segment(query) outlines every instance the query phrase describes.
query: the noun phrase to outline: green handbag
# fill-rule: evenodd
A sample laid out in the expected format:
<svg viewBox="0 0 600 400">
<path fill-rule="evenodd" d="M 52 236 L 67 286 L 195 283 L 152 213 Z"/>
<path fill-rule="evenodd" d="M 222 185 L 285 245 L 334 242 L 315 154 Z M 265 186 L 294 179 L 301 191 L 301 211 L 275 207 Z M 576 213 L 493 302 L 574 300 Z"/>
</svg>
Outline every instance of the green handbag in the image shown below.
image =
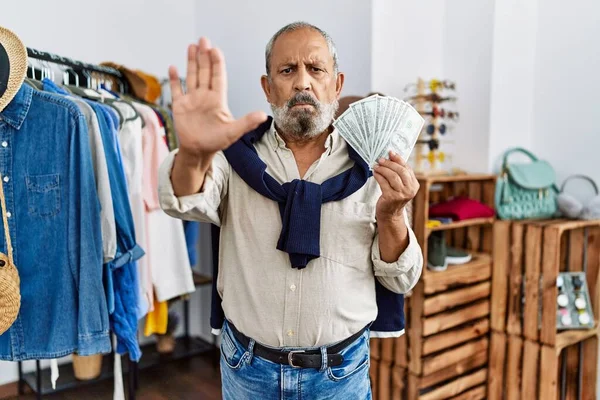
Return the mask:
<svg viewBox="0 0 600 400">
<path fill-rule="evenodd" d="M 512 219 L 516 220 L 527 219 L 539 219 L 552 218 L 558 214 L 557 198 L 559 191 L 555 183 L 556 178 L 554 169 L 547 161 L 540 160 L 527 150 L 520 148 L 513 148 L 505 152 L 503 160 L 501 176 L 497 181 L 495 195 L 495 205 L 497 214 L 500 219 Z M 518 152 L 523 153 L 531 159 L 531 163 L 508 163 L 508 155 Z"/>
</svg>

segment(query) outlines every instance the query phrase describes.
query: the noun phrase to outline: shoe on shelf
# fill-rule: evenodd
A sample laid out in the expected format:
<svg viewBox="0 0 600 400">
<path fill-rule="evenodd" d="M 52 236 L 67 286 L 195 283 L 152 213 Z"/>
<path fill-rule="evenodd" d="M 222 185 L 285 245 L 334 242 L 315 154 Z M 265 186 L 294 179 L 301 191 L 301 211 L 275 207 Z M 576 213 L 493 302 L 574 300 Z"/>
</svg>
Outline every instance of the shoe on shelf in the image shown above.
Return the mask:
<svg viewBox="0 0 600 400">
<path fill-rule="evenodd" d="M 429 270 L 436 271 L 442 271 L 446 270 L 448 265 L 447 254 L 447 250 L 444 232 L 440 231 L 438 232 L 432 232 L 428 240 L 427 262 L 427 266 Z"/>
<path fill-rule="evenodd" d="M 449 265 L 458 265 L 467 263 L 472 260 L 472 255 L 468 252 L 464 250 L 452 247 L 447 247 L 447 255 L 446 259 Z"/>
</svg>

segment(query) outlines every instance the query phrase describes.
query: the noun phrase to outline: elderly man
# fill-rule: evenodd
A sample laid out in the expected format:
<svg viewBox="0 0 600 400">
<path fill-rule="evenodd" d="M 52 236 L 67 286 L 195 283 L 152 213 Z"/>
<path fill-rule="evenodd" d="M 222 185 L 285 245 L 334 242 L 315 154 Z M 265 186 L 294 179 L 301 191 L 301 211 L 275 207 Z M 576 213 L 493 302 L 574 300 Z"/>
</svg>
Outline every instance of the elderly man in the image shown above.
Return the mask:
<svg viewBox="0 0 600 400">
<path fill-rule="evenodd" d="M 417 193 L 418 183 L 410 167 L 393 152 L 388 159 L 382 159 L 372 171 L 332 126 L 345 76 L 338 69 L 337 51 L 330 36 L 308 23 L 293 23 L 279 30 L 266 47 L 266 73 L 260 81 L 273 113 L 273 118 L 256 111 L 236 120 L 228 109 L 226 68 L 223 54 L 204 38 L 188 48 L 187 93 L 183 94 L 175 67 L 170 68 L 174 118 L 181 146 L 166 159 L 161 168 L 159 189 L 162 208 L 173 217 L 212 223 L 221 227 L 217 287 L 219 304 L 226 316 L 221 326 L 221 368 L 224 399 L 370 399 L 369 364 L 369 337 L 376 333 L 388 337 L 403 334 L 403 294 L 416 284 L 422 269 L 422 252 L 408 224 L 404 207 Z"/>
</svg>

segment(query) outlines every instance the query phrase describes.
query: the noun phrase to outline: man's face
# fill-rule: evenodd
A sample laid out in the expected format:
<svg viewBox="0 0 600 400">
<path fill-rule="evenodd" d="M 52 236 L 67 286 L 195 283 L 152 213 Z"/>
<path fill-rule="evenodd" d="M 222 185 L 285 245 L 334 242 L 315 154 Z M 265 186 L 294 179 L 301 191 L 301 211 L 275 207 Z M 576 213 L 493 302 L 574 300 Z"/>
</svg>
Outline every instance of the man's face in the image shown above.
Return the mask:
<svg viewBox="0 0 600 400">
<path fill-rule="evenodd" d="M 333 57 L 330 52 L 326 41 L 320 33 L 311 29 L 301 29 L 285 33 L 276 40 L 272 50 L 270 68 L 270 79 L 263 75 L 262 82 L 263 88 L 273 111 L 275 122 L 279 129 L 297 139 L 309 139 L 326 130 L 332 121 L 338 106 L 337 101 L 343 85 L 343 74 L 335 74 Z"/>
</svg>

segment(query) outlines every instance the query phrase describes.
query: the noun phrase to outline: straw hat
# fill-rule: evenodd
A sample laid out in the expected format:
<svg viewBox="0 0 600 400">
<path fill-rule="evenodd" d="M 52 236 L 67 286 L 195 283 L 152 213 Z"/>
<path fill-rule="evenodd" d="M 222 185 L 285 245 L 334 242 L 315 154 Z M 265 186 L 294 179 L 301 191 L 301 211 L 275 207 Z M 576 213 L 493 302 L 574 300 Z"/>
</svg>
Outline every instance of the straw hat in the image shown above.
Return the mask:
<svg viewBox="0 0 600 400">
<path fill-rule="evenodd" d="M 2 111 L 12 100 L 19 90 L 25 78 L 28 64 L 27 59 L 27 51 L 25 46 L 13 32 L 0 26 L 0 111 Z"/>
</svg>

